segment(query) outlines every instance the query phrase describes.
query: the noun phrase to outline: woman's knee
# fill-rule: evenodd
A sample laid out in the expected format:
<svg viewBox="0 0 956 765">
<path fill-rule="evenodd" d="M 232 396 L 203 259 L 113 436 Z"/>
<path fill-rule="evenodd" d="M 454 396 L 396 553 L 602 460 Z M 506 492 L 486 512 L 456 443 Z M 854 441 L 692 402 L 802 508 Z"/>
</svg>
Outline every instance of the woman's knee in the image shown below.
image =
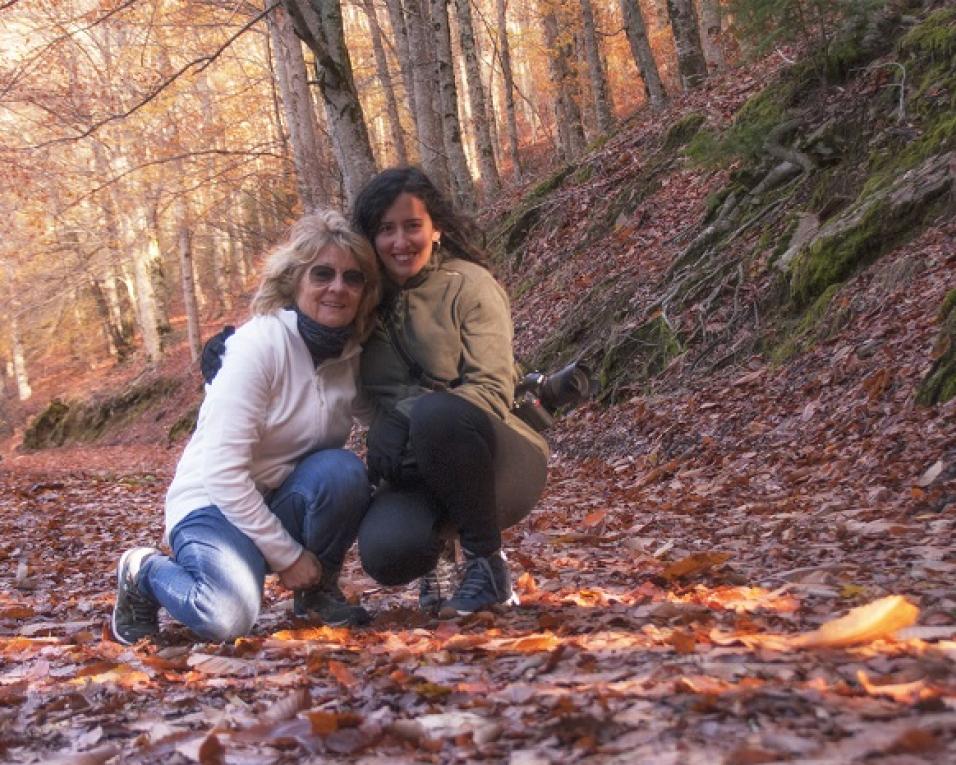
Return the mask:
<svg viewBox="0 0 956 765">
<path fill-rule="evenodd" d="M 254 598 L 251 593 L 231 592 L 227 593 L 221 592 L 216 594 L 209 593 L 195 600 L 195 621 L 188 626 L 204 640 L 212 642 L 221 642 L 230 641 L 248 634 L 252 629 L 258 616 L 261 599 L 257 592 Z"/>
<path fill-rule="evenodd" d="M 370 512 L 363 521 L 358 533 L 358 549 L 363 568 L 369 576 L 381 584 L 389 586 L 405 584 L 425 574 L 433 568 L 440 551 L 440 542 L 432 521 L 402 514 L 399 509 L 379 504 L 375 512 Z"/>
</svg>

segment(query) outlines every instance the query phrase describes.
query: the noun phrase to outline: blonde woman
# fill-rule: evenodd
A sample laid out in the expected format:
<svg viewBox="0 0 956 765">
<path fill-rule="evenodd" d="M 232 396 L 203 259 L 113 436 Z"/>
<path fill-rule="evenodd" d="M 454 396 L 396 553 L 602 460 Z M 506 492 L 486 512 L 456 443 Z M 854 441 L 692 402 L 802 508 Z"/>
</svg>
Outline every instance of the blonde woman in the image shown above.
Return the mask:
<svg viewBox="0 0 956 765">
<path fill-rule="evenodd" d="M 363 462 L 343 447 L 350 432 L 357 395 L 357 375 L 362 341 L 369 335 L 380 291 L 376 256 L 366 239 L 352 232 L 342 215 L 326 210 L 306 215 L 293 226 L 289 238 L 272 252 L 252 308 L 253 317 L 229 338 L 219 373 L 207 390 L 195 431 L 180 460 L 166 498 L 165 523 L 171 557 L 147 546 L 127 550 L 118 563 L 116 604 L 112 618 L 112 635 L 126 645 L 157 633 L 160 607 L 204 640 L 225 641 L 249 633 L 258 615 L 266 573 L 275 572 L 284 586 L 294 592 L 294 611 L 333 624 L 361 624 L 370 618 L 364 608 L 347 603 L 338 586 L 339 571 L 369 504 L 369 486 Z"/>
</svg>

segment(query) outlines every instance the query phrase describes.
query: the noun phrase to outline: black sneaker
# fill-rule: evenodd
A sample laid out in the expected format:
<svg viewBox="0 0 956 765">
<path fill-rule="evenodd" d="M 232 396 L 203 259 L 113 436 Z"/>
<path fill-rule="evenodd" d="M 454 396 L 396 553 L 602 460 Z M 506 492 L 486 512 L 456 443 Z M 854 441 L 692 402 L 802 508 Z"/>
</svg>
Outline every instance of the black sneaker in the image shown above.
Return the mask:
<svg viewBox="0 0 956 765">
<path fill-rule="evenodd" d="M 329 626 L 363 626 L 371 622 L 371 616 L 362 606 L 350 604 L 337 583 L 337 571 L 317 587 L 311 589 L 294 591 L 293 602 L 293 613 L 296 618 L 320 622 Z M 323 581 L 327 578 L 323 570 Z"/>
<path fill-rule="evenodd" d="M 510 574 L 504 557 L 500 551 L 486 557 L 472 556 L 465 550 L 465 567 L 461 583 L 454 595 L 442 605 L 440 615 L 447 617 L 469 614 L 498 605 L 518 605 L 518 598 L 511 586 Z"/>
<path fill-rule="evenodd" d="M 447 595 L 457 587 L 460 571 L 456 560 L 455 541 L 452 539 L 447 541 L 434 569 L 419 580 L 419 606 L 422 611 L 431 612 L 437 612 L 441 607 L 443 600 L 443 593 Z"/>
<path fill-rule="evenodd" d="M 125 645 L 131 645 L 143 638 L 153 636 L 159 631 L 158 620 L 159 605 L 139 591 L 137 583 L 143 563 L 152 555 L 159 554 L 159 550 L 149 547 L 139 547 L 128 550 L 121 556 L 117 569 L 117 585 L 116 600 L 111 621 L 111 630 L 115 640 Z"/>
</svg>

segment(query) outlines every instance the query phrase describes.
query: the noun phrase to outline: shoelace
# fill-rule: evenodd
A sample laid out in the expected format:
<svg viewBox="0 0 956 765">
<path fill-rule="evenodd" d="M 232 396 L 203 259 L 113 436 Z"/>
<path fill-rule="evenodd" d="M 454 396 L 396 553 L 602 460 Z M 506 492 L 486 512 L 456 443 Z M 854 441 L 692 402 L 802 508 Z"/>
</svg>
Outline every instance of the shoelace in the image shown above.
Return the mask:
<svg viewBox="0 0 956 765">
<path fill-rule="evenodd" d="M 151 623 L 155 621 L 157 609 L 155 604 L 146 597 L 137 591 L 135 584 L 131 583 L 128 589 L 128 602 L 131 610 L 136 621 Z"/>
<path fill-rule="evenodd" d="M 468 562 L 461 584 L 455 597 L 471 598 L 485 590 L 486 582 L 490 582 L 496 598 L 499 594 L 497 584 L 490 564 L 486 558 L 475 558 Z"/>
</svg>

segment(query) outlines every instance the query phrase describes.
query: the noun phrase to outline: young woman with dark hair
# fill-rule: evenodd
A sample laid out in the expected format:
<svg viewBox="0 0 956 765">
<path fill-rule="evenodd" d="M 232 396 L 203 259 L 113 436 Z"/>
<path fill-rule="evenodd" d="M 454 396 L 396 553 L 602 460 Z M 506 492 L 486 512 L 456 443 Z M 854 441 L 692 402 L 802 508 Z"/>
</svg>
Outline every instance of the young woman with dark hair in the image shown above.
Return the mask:
<svg viewBox="0 0 956 765">
<path fill-rule="evenodd" d="M 546 482 L 548 447 L 543 438 L 510 411 L 516 379 L 512 348 L 513 328 L 507 294 L 485 266 L 485 257 L 472 230 L 423 172 L 411 166 L 386 170 L 371 180 L 356 199 L 352 225 L 372 242 L 383 270 L 383 295 L 378 324 L 365 345 L 360 363 L 363 391 L 376 410 L 368 435 L 369 478 L 379 485 L 357 535 L 364 570 L 383 585 L 398 585 L 422 578 L 420 597 L 423 608 L 440 608 L 446 614 L 466 614 L 514 599 L 507 565 L 501 553 L 501 531 L 528 516 Z M 456 591 L 445 601 L 434 572 L 448 532 L 459 535 L 466 563 Z"/>
</svg>

